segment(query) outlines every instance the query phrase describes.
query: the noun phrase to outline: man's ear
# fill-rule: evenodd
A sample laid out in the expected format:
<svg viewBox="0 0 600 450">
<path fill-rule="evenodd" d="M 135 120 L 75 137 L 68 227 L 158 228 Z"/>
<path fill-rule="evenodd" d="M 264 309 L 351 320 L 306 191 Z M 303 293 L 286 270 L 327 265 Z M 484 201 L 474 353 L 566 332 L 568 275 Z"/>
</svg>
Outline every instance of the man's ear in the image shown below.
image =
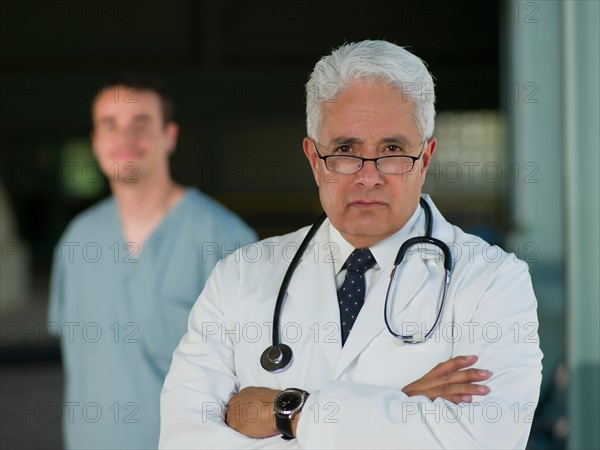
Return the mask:
<svg viewBox="0 0 600 450">
<path fill-rule="evenodd" d="M 168 154 L 173 154 L 176 147 L 179 134 L 179 127 L 175 122 L 170 122 L 165 125 L 165 131 L 167 139 L 167 146 Z"/>
<path fill-rule="evenodd" d="M 303 141 L 303 149 L 306 156 L 312 169 L 316 184 L 319 186 L 318 165 L 318 158 L 314 144 L 311 138 L 305 137 Z"/>
<path fill-rule="evenodd" d="M 436 138 L 431 137 L 426 144 L 426 147 L 423 152 L 422 159 L 421 178 L 422 186 L 426 179 L 426 174 L 436 148 L 437 142 Z"/>
</svg>

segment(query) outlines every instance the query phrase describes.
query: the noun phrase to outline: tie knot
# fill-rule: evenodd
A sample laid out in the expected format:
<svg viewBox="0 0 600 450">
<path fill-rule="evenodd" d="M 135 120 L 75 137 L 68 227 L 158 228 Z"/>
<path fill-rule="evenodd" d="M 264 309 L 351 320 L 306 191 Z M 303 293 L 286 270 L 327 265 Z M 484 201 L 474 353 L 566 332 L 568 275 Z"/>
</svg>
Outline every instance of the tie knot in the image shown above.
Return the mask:
<svg viewBox="0 0 600 450">
<path fill-rule="evenodd" d="M 364 273 L 374 265 L 376 261 L 370 250 L 368 248 L 364 249 L 355 249 L 350 255 L 346 261 L 346 269 L 349 271 Z"/>
</svg>

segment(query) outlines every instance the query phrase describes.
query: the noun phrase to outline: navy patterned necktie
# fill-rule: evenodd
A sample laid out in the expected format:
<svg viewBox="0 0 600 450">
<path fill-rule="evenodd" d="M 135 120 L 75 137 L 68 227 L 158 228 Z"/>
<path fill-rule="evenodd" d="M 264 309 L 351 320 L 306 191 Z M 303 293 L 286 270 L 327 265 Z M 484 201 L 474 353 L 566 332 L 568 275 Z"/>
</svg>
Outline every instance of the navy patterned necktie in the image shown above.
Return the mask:
<svg viewBox="0 0 600 450">
<path fill-rule="evenodd" d="M 364 275 L 366 271 L 372 267 L 376 261 L 369 249 L 355 249 L 350 255 L 346 261 L 345 266 L 347 270 L 343 284 L 337 292 L 340 311 L 342 345 L 344 345 L 352 327 L 364 303 L 366 287 Z"/>
</svg>

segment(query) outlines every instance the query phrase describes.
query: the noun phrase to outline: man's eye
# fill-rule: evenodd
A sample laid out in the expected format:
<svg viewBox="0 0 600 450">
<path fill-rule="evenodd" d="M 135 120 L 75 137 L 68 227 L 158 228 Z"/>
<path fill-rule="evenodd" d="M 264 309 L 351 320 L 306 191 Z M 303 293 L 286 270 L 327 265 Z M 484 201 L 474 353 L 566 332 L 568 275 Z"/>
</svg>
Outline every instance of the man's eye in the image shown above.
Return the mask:
<svg viewBox="0 0 600 450">
<path fill-rule="evenodd" d="M 400 147 L 396 145 L 389 145 L 385 147 L 384 151 L 388 153 L 399 153 L 403 152 L 403 149 Z"/>
<path fill-rule="evenodd" d="M 100 126 L 100 129 L 104 131 L 111 132 L 115 131 L 116 128 L 114 124 L 109 124 L 105 123 Z"/>
<path fill-rule="evenodd" d="M 340 146 L 335 149 L 334 153 L 349 153 L 353 151 L 352 147 L 345 145 L 344 146 Z"/>
</svg>

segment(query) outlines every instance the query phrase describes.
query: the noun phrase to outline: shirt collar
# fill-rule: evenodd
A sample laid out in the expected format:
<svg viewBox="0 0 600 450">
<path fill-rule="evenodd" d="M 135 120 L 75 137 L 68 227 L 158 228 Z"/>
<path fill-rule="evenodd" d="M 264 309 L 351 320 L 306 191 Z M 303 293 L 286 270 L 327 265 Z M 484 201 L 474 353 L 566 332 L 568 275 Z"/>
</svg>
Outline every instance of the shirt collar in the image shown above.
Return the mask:
<svg viewBox="0 0 600 450">
<path fill-rule="evenodd" d="M 421 212 L 422 208 L 418 206 L 413 214 L 406 224 L 399 231 L 370 247 L 370 249 L 377 262 L 374 268 L 392 267 L 397 254 L 401 246 L 408 238 L 411 234 L 415 234 L 414 229 L 420 221 Z M 332 252 L 334 268 L 336 276 L 342 269 L 345 262 L 354 249 L 354 247 L 344 239 L 338 230 L 330 223 L 329 230 L 329 240 L 333 245 Z"/>
</svg>

